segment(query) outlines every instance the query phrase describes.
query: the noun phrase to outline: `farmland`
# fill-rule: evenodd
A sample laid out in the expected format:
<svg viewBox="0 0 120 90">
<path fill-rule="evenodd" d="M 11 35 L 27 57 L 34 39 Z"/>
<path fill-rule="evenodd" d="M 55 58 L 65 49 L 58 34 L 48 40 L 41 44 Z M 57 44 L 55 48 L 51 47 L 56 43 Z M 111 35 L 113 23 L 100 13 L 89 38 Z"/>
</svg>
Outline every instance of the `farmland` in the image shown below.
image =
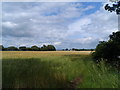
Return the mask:
<svg viewBox="0 0 120 90">
<path fill-rule="evenodd" d="M 2 60 L 2 64 L 3 74 L 2 72 L 3 78 L 3 88 L 72 88 L 70 87 L 77 88 L 118 88 L 118 82 L 119 84 L 117 71 L 114 70 L 104 64 L 104 62 L 101 62 L 99 65 L 93 62 L 93 61 L 90 54 L 92 52 L 88 51 L 37 51 L 3 51 L 2 54 L 3 62 Z"/>
<path fill-rule="evenodd" d="M 88 55 L 92 52 L 90 51 L 34 51 L 36 52 L 32 51 L 3 51 L 2 54 L 3 54 L 3 58 L 7 58 L 5 59 L 10 58 L 38 58 L 42 57 L 55 56 L 71 55 L 80 55 L 80 54 L 84 55 Z"/>
</svg>

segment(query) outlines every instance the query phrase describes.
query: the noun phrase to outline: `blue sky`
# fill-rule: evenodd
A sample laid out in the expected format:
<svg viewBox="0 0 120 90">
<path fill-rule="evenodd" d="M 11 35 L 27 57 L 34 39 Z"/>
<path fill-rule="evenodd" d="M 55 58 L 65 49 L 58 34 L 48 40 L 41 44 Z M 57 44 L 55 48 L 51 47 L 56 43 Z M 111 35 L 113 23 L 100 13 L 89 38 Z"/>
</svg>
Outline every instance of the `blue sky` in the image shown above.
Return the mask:
<svg viewBox="0 0 120 90">
<path fill-rule="evenodd" d="M 93 6 L 94 8 L 85 12 L 86 15 L 91 14 L 95 12 L 100 9 L 100 8 L 102 4 L 102 2 L 82 2 L 84 8 L 88 6 Z"/>
<path fill-rule="evenodd" d="M 18 47 L 21 46 L 27 46 L 29 47 L 33 45 L 41 46 L 44 44 L 54 44 L 57 49 L 70 48 L 95 48 L 99 41 L 108 39 L 108 35 L 115 31 L 117 31 L 117 15 L 114 13 L 110 13 L 104 10 L 104 7 L 103 9 L 105 3 L 97 2 L 47 2 L 35 2 L 37 3 L 29 2 L 19 3 L 11 2 L 5 3 L 5 1 L 2 5 L 2 11 L 3 15 L 2 19 L 3 19 L 2 23 L 3 33 L 2 31 L 3 42 L 2 44 L 7 47 L 7 46 L 11 46 L 13 45 Z"/>
</svg>

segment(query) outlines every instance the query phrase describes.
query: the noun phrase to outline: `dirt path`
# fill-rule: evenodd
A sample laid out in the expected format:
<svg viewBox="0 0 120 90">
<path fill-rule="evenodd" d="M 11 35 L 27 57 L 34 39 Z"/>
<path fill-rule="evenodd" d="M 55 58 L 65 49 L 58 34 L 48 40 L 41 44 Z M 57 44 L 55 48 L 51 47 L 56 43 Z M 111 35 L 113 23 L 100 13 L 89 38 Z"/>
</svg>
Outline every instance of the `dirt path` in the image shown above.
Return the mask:
<svg viewBox="0 0 120 90">
<path fill-rule="evenodd" d="M 83 81 L 83 76 L 82 75 L 78 77 L 77 77 L 73 80 L 69 82 L 69 88 L 74 89 L 76 89 L 78 84 L 82 83 Z"/>
</svg>

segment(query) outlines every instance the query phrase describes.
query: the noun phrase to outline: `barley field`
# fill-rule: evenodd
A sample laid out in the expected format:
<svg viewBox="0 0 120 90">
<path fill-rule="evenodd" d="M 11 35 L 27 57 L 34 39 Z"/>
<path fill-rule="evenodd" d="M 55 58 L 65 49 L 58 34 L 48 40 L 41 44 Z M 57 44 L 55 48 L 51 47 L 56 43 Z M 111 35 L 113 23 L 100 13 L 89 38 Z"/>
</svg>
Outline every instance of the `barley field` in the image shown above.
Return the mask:
<svg viewBox="0 0 120 90">
<path fill-rule="evenodd" d="M 118 76 L 117 71 L 105 65 L 103 61 L 99 64 L 94 63 L 91 57 L 91 51 L 4 51 L 2 52 L 2 64 L 3 88 L 118 88 L 118 84 L 120 83 L 118 79 Z"/>
<path fill-rule="evenodd" d="M 2 52 L 3 58 L 38 58 L 43 57 L 54 56 L 58 56 L 71 55 L 88 55 L 92 52 L 90 51 L 4 51 Z"/>
</svg>

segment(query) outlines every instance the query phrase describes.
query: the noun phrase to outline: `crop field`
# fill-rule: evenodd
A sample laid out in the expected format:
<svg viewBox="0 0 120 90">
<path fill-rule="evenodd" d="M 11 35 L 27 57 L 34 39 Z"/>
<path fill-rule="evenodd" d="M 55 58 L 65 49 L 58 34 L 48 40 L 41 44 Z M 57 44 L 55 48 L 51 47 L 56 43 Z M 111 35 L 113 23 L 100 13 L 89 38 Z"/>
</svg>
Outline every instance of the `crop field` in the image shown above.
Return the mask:
<svg viewBox="0 0 120 90">
<path fill-rule="evenodd" d="M 118 84 L 120 83 L 118 79 L 118 76 L 117 71 L 105 65 L 103 61 L 99 64 L 94 63 L 91 57 L 91 51 L 3 51 L 2 54 L 2 74 L 3 88 L 118 88 Z"/>
<path fill-rule="evenodd" d="M 90 51 L 3 51 L 2 54 L 3 54 L 3 58 L 7 58 L 5 59 L 10 58 L 38 58 L 43 57 L 54 56 L 58 56 L 71 55 L 81 55 L 79 54 L 84 55 L 88 55 L 92 52 Z"/>
</svg>

